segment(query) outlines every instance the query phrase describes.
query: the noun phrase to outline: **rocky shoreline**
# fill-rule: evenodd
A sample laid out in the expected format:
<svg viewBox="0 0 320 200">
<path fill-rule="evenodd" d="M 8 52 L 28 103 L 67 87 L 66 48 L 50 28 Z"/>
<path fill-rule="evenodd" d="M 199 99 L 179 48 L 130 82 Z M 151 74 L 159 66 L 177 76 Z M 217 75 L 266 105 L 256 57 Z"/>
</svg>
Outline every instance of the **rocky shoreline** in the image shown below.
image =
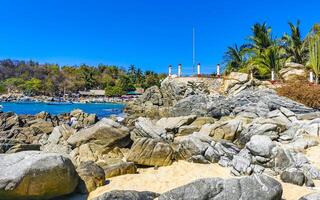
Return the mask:
<svg viewBox="0 0 320 200">
<path fill-rule="evenodd" d="M 97 200 L 124 199 L 210 199 L 283 199 L 283 182 L 302 187 L 313 188 L 316 193 L 300 199 L 316 199 L 320 197 L 318 181 L 320 177 L 320 167 L 314 164 L 314 158 L 307 155 L 306 150 L 319 146 L 320 124 L 320 112 L 286 98 L 278 96 L 270 83 L 251 79 L 247 74 L 231 73 L 227 79 L 184 78 L 166 79 L 162 82 L 161 87 L 151 87 L 137 100 L 129 103 L 126 109 L 128 117 L 120 123 L 111 118 L 98 119 L 94 114 L 87 114 L 77 109 L 68 114 L 56 116 L 43 112 L 33 116 L 17 115 L 13 113 L 0 113 L 0 171 L 5 172 L 0 174 L 0 199 L 86 199 L 89 193 L 104 185 L 110 185 L 109 189 L 88 198 Z M 155 170 L 182 161 L 207 165 L 216 164 L 227 169 L 231 177 L 203 178 L 185 183 L 174 188 L 169 188 L 160 193 L 156 191 L 124 190 L 112 190 L 113 177 L 129 174 L 134 178 L 144 168 L 151 167 Z"/>
</svg>

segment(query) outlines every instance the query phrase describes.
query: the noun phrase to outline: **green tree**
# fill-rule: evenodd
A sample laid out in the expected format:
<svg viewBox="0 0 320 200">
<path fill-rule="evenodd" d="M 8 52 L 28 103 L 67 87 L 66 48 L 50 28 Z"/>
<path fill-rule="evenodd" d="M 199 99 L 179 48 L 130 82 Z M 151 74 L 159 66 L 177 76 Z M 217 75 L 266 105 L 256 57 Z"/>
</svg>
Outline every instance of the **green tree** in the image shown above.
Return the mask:
<svg viewBox="0 0 320 200">
<path fill-rule="evenodd" d="M 259 78 L 265 78 L 270 77 L 271 71 L 274 70 L 276 75 L 284 65 L 282 52 L 277 40 L 273 39 L 272 34 L 272 29 L 264 23 L 262 24 L 256 23 L 252 28 L 252 35 L 250 38 L 251 43 L 250 52 L 251 57 L 248 59 L 248 63 L 246 71 L 250 71 L 254 73 L 258 73 Z"/>
<path fill-rule="evenodd" d="M 3 83 L 4 85 L 9 91 L 14 90 L 19 90 L 22 85 L 23 85 L 24 81 L 22 78 L 17 78 L 14 77 L 6 79 Z"/>
<path fill-rule="evenodd" d="M 24 92 L 29 95 L 39 94 L 41 92 L 42 82 L 41 80 L 34 78 L 33 78 L 29 80 L 24 83 L 22 87 L 23 87 Z"/>
<path fill-rule="evenodd" d="M 291 34 L 286 34 L 282 37 L 282 41 L 284 42 L 282 46 L 284 48 L 285 52 L 285 57 L 291 61 L 297 63 L 305 65 L 308 59 L 308 48 L 305 47 L 304 42 L 301 35 L 300 28 L 300 23 L 301 22 L 297 21 L 296 25 L 295 25 L 290 22 L 289 23 Z"/>
<path fill-rule="evenodd" d="M 274 41 L 272 37 L 271 31 L 272 31 L 271 27 L 267 26 L 267 24 L 265 23 L 259 24 L 261 23 L 257 23 L 253 25 L 252 30 L 252 36 L 248 37 L 251 42 L 251 49 L 255 51 L 256 53 L 259 52 L 261 53 L 266 49 L 273 45 L 274 45 Z"/>
<path fill-rule="evenodd" d="M 95 81 L 94 74 L 94 69 L 90 68 L 89 66 L 83 65 L 82 65 L 79 70 L 80 70 L 82 80 L 84 81 L 85 89 L 92 89 L 95 85 L 96 79 Z"/>
<path fill-rule="evenodd" d="M 228 73 L 232 71 L 239 71 L 243 66 L 244 68 L 247 62 L 248 45 L 241 45 L 240 48 L 239 48 L 236 43 L 233 47 L 228 47 L 227 51 L 224 56 L 224 61 L 226 64 L 226 73 Z"/>
<path fill-rule="evenodd" d="M 105 95 L 109 97 L 118 97 L 124 94 L 125 94 L 125 92 L 122 88 L 121 86 L 117 85 L 113 86 L 107 86 L 105 89 Z"/>
<path fill-rule="evenodd" d="M 5 84 L 1 82 L 0 85 L 0 94 L 3 94 L 7 92 Z"/>
<path fill-rule="evenodd" d="M 259 55 L 255 57 L 251 61 L 250 66 L 251 64 L 253 70 L 257 70 L 259 74 L 262 78 L 266 77 L 270 77 L 271 72 L 273 69 L 276 74 L 277 74 L 284 64 L 284 60 L 282 54 L 281 55 L 281 50 L 279 46 L 273 46 L 266 49 Z"/>
<path fill-rule="evenodd" d="M 319 35 L 315 35 L 311 37 L 309 41 L 309 65 L 311 69 L 312 69 L 315 74 L 316 78 L 316 84 L 318 84 L 320 72 L 320 37 Z"/>
</svg>

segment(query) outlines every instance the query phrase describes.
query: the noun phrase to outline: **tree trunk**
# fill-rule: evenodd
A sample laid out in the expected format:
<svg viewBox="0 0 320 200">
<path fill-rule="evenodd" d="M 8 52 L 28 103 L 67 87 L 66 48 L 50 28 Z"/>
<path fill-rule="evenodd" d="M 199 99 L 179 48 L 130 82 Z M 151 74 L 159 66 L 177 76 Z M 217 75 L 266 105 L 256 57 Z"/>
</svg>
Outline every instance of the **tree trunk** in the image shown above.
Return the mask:
<svg viewBox="0 0 320 200">
<path fill-rule="evenodd" d="M 315 79 L 315 83 L 317 86 L 319 82 L 319 78 L 317 73 L 315 76 L 316 81 Z"/>
</svg>

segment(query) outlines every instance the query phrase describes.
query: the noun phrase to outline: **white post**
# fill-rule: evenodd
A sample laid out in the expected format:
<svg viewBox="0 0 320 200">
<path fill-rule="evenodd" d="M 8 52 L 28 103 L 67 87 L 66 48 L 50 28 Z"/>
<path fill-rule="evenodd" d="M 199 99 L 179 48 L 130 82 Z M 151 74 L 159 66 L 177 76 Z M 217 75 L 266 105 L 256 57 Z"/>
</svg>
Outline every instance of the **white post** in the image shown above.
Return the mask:
<svg viewBox="0 0 320 200">
<path fill-rule="evenodd" d="M 275 77 L 274 70 L 272 70 L 271 73 L 271 81 L 275 81 Z"/>
<path fill-rule="evenodd" d="M 180 63 L 178 66 L 178 77 L 181 77 L 181 73 L 182 65 Z"/>
<path fill-rule="evenodd" d="M 168 68 L 169 69 L 168 76 L 171 77 L 172 75 L 172 66 L 170 64 Z"/>
<path fill-rule="evenodd" d="M 218 64 L 217 67 L 217 77 L 220 78 L 220 64 Z"/>
<path fill-rule="evenodd" d="M 310 83 L 313 83 L 313 72 L 311 70 L 309 74 L 309 79 Z"/>
<path fill-rule="evenodd" d="M 201 77 L 200 67 L 200 63 L 198 63 L 197 68 L 197 73 L 198 77 Z"/>
</svg>

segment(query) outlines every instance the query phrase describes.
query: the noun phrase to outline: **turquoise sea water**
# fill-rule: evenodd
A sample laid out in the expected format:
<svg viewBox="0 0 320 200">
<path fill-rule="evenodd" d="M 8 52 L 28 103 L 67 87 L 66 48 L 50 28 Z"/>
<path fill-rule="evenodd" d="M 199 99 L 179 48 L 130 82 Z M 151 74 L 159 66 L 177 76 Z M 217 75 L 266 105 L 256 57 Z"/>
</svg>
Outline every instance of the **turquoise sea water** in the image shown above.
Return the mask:
<svg viewBox="0 0 320 200">
<path fill-rule="evenodd" d="M 38 113 L 42 111 L 46 111 L 53 115 L 70 112 L 71 111 L 75 109 L 80 109 L 87 113 L 92 113 L 96 114 L 99 118 L 106 117 L 112 115 L 121 115 L 123 111 L 124 105 L 125 104 L 107 103 L 89 103 L 85 104 L 77 103 L 70 104 L 54 105 L 49 105 L 45 103 L 24 103 L 4 102 L 0 102 L 0 103 L 3 107 L 2 111 L 7 112 L 14 112 L 18 114 L 29 114 L 33 115 Z"/>
</svg>

